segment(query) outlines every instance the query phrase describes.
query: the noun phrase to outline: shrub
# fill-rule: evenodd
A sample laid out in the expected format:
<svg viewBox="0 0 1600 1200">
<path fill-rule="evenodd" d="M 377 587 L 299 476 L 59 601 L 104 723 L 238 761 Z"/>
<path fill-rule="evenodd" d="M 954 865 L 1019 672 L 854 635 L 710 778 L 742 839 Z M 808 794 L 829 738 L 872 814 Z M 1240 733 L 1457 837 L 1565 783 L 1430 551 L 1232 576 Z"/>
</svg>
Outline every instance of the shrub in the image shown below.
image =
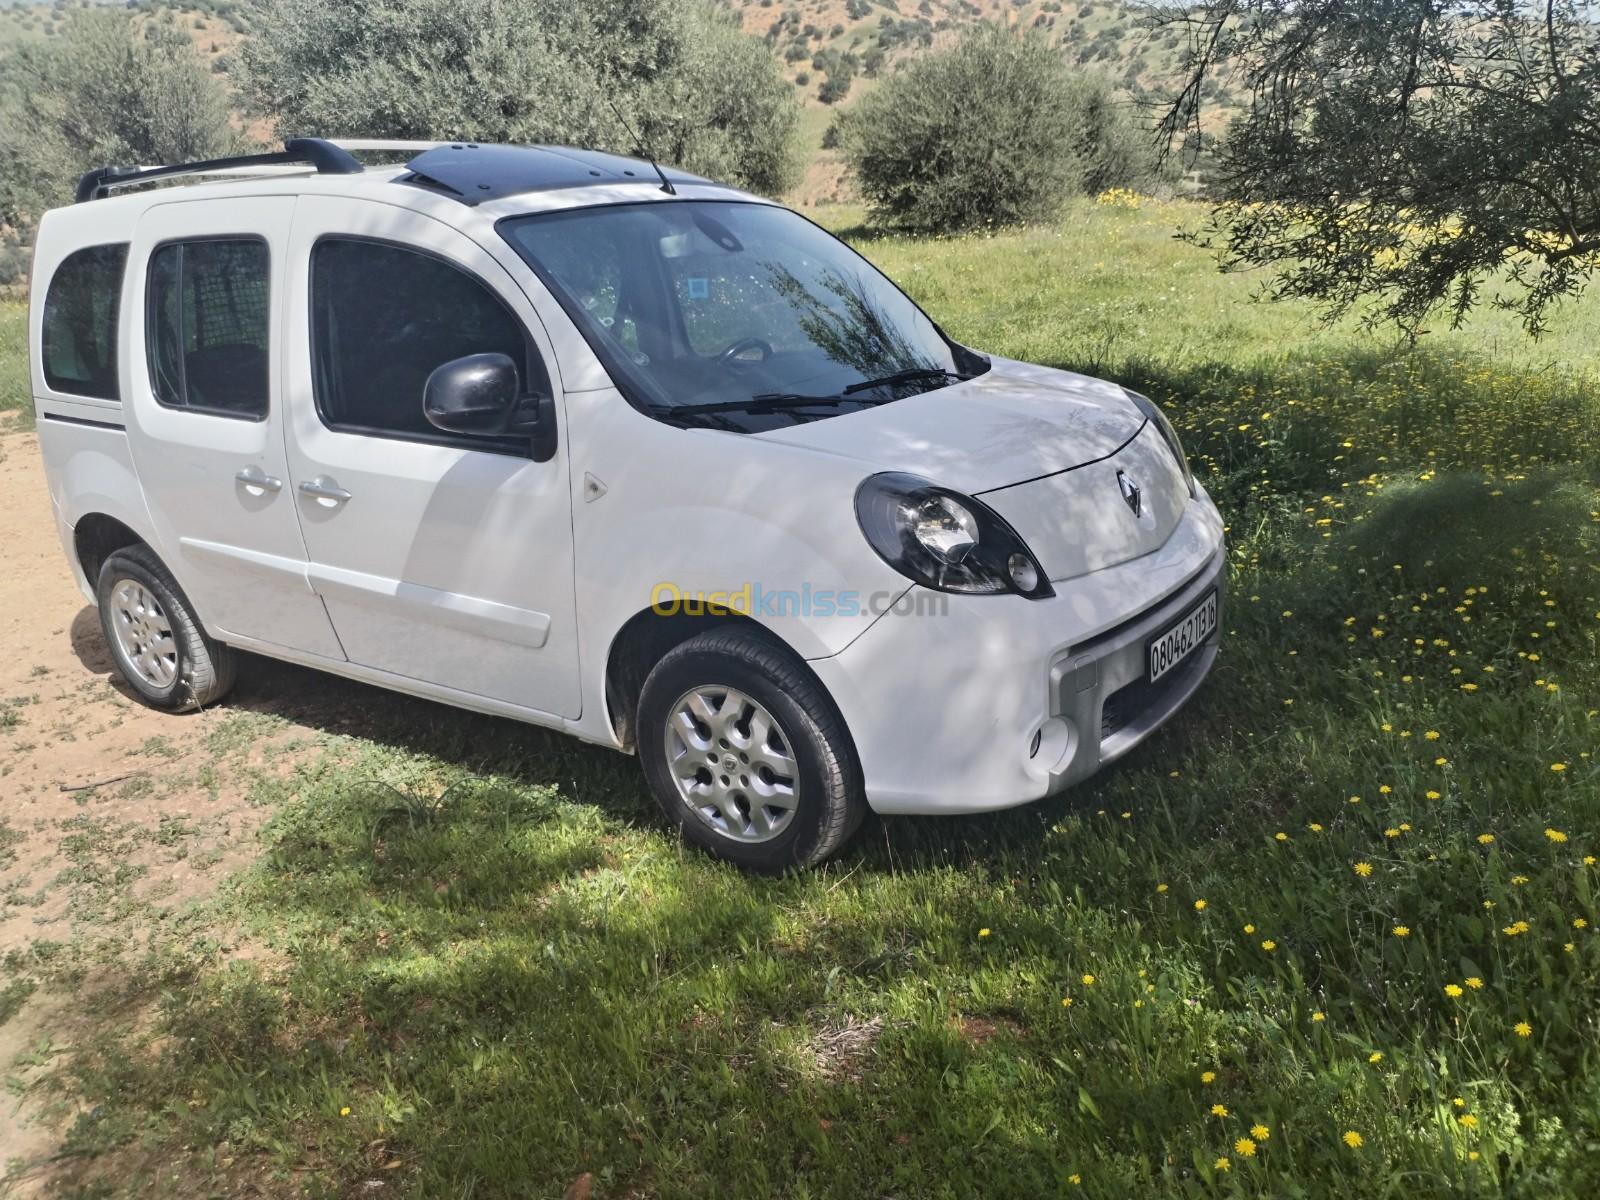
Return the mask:
<svg viewBox="0 0 1600 1200">
<path fill-rule="evenodd" d="M 1102 81 L 1093 76 L 1074 77 L 1042 38 L 981 24 L 948 51 L 922 57 L 890 78 L 842 118 L 841 142 L 875 220 L 914 231 L 951 232 L 986 225 L 1048 220 L 1072 194 L 1114 186 L 1139 186 L 1149 180 L 1149 155 L 1131 118 Z"/>
<path fill-rule="evenodd" d="M 297 133 L 405 138 L 463 138 L 499 142 L 553 142 L 633 152 L 635 144 L 610 101 L 662 160 L 764 192 L 781 192 L 794 176 L 793 138 L 799 107 L 774 58 L 761 41 L 741 33 L 732 12 L 710 4 L 677 0 L 353 0 L 267 0 L 258 32 L 241 47 L 246 85 L 259 109 L 277 118 L 280 129 Z"/>
</svg>

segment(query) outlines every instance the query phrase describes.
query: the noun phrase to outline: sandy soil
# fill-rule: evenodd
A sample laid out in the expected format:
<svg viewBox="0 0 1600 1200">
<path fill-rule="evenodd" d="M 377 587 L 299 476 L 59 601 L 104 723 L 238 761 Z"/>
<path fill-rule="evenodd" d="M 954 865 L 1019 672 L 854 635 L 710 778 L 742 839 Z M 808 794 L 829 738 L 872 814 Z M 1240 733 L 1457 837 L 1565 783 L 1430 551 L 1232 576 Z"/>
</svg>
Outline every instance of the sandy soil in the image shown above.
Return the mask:
<svg viewBox="0 0 1600 1200">
<path fill-rule="evenodd" d="M 34 953 L 40 944 L 111 938 L 133 946 L 215 886 L 253 853 L 255 833 L 264 815 L 245 801 L 247 781 L 273 757 L 273 769 L 285 769 L 284 743 L 299 733 L 291 721 L 258 744 L 220 749 L 218 736 L 230 718 L 228 709 L 177 716 L 144 708 L 114 676 L 95 610 L 78 591 L 56 533 L 35 435 L 0 431 L 0 740 L 0 956 Z M 0 1196 L 26 1195 L 37 1189 L 70 1112 L 43 1118 L 27 1094 L 0 1096 Z M 0 1027 L 0 1076 L 30 1083 L 48 1058 L 40 1046 L 61 1047 L 72 1040 L 75 1023 L 72 998 L 39 991 Z"/>
</svg>

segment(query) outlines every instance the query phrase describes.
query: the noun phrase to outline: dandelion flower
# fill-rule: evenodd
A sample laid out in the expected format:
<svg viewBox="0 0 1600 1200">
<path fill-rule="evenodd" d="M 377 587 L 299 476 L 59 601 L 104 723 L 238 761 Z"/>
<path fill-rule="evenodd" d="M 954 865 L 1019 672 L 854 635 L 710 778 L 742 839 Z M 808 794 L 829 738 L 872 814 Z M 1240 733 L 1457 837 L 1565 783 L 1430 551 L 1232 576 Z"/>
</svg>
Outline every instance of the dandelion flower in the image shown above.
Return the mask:
<svg viewBox="0 0 1600 1200">
<path fill-rule="evenodd" d="M 1513 1028 L 1516 1034 L 1520 1037 L 1527 1038 L 1531 1036 L 1532 1030 L 1531 1024 L 1525 1021 L 1522 1021 L 1515 1024 Z"/>
<path fill-rule="evenodd" d="M 1473 1114 L 1469 1113 L 1465 1113 L 1458 1116 L 1458 1121 L 1461 1126 L 1470 1129 L 1478 1127 L 1478 1118 Z"/>
<path fill-rule="evenodd" d="M 1454 983 L 1445 985 L 1444 990 L 1449 997 L 1454 998 L 1458 998 L 1464 994 L 1464 990 L 1461 986 Z"/>
<path fill-rule="evenodd" d="M 1375 1065 L 1381 1062 L 1384 1057 L 1383 1052 L 1376 1051 L 1369 1055 L 1368 1063 Z"/>
<path fill-rule="evenodd" d="M 1373 866 L 1368 862 L 1362 861 L 1354 864 L 1353 869 L 1355 874 L 1362 878 L 1367 878 L 1373 873 Z"/>
<path fill-rule="evenodd" d="M 1432 742 L 1440 740 L 1441 734 L 1436 730 L 1427 730 L 1424 735 L 1425 740 Z"/>
<path fill-rule="evenodd" d="M 1325 1013 L 1318 1011 L 1312 1013 L 1311 1018 L 1312 1022 L 1322 1022 L 1326 1020 Z"/>
<path fill-rule="evenodd" d="M 1069 1008 L 1075 1003 L 1072 997 L 1063 997 L 1061 1003 L 1062 1007 Z"/>
<path fill-rule="evenodd" d="M 1261 948 L 1265 951 L 1270 953 L 1276 949 L 1276 942 L 1271 939 L 1262 940 Z"/>
<path fill-rule="evenodd" d="M 1092 986 L 1096 981 L 1096 977 L 1090 973 L 1086 973 L 1082 975 L 1081 980 L 1084 986 Z"/>
<path fill-rule="evenodd" d="M 1166 893 L 1169 889 L 1169 885 L 1165 883 L 1158 884 L 1156 889 L 1158 893 Z"/>
<path fill-rule="evenodd" d="M 1216 1158 L 1214 1166 L 1217 1171 L 1226 1172 L 1231 1170 L 1231 1164 L 1229 1159 L 1225 1156 Z"/>
<path fill-rule="evenodd" d="M 1425 794 L 1426 798 L 1430 800 L 1437 800 L 1441 798 L 1441 793 L 1436 790 L 1430 789 Z"/>
<path fill-rule="evenodd" d="M 1347 1130 L 1342 1137 L 1343 1142 L 1351 1149 L 1359 1149 L 1363 1144 L 1363 1139 L 1361 1134 L 1354 1130 Z"/>
<path fill-rule="evenodd" d="M 1076 1186 L 1081 1185 L 1081 1174 L 1074 1173 L 1068 1177 L 1068 1181 L 1071 1185 Z"/>
<path fill-rule="evenodd" d="M 1466 986 L 1475 990 L 1481 989 L 1484 985 L 1483 981 L 1480 977 L 1472 976 L 1465 979 Z"/>
<path fill-rule="evenodd" d="M 1564 762 L 1558 762 L 1550 764 L 1550 771 L 1558 773 L 1564 772 L 1567 768 L 1567 764 Z"/>
<path fill-rule="evenodd" d="M 1208 1070 L 1201 1073 L 1200 1080 L 1203 1085 L 1209 1085 L 1214 1082 L 1216 1075 L 1213 1071 Z"/>
<path fill-rule="evenodd" d="M 346 1106 L 345 1107 L 341 1107 L 339 1115 L 345 1117 L 349 1116 L 352 1111 L 350 1107 Z"/>
<path fill-rule="evenodd" d="M 1251 1136 L 1258 1142 L 1267 1140 L 1270 1136 L 1270 1128 L 1259 1123 L 1252 1126 L 1250 1132 Z"/>
<path fill-rule="evenodd" d="M 1568 835 L 1562 831 L 1551 828 L 1547 828 L 1544 832 L 1547 839 L 1553 843 L 1562 844 L 1568 842 Z"/>
<path fill-rule="evenodd" d="M 988 938 L 991 934 L 991 930 L 988 928 L 980 928 L 978 935 L 979 938 Z"/>
<path fill-rule="evenodd" d="M 1572 923 L 1573 928 L 1580 930 L 1586 928 L 1588 923 L 1585 918 L 1580 917 L 1574 919 Z"/>
<path fill-rule="evenodd" d="M 1409 926 L 1403 925 L 1397 925 L 1393 927 L 1392 932 L 1395 937 L 1402 938 L 1410 936 L 1411 930 Z"/>
<path fill-rule="evenodd" d="M 1193 906 L 1196 912 L 1203 912 L 1207 906 L 1207 901 L 1204 899 L 1196 899 Z"/>
<path fill-rule="evenodd" d="M 1256 1152 L 1256 1143 L 1249 1138 L 1241 1137 L 1234 1144 L 1233 1149 L 1240 1157 L 1245 1158 L 1253 1157 Z"/>
<path fill-rule="evenodd" d="M 1495 835 L 1488 833 L 1482 833 L 1477 836 L 1478 843 L 1486 846 L 1492 844 L 1495 840 Z"/>
<path fill-rule="evenodd" d="M 1211 1115 L 1221 1118 L 1225 1118 L 1229 1115 L 1229 1111 L 1225 1105 L 1219 1103 L 1212 1105 L 1210 1111 Z"/>
</svg>

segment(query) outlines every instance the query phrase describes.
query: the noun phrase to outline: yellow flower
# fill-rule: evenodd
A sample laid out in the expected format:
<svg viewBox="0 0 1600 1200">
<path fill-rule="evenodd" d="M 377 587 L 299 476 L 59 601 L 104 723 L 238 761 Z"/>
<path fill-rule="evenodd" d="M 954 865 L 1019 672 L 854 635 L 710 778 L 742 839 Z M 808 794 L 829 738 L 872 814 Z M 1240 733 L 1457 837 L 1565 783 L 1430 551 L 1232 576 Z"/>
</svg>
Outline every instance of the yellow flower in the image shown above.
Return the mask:
<svg viewBox="0 0 1600 1200">
<path fill-rule="evenodd" d="M 1350 1149 L 1359 1149 L 1363 1144 L 1363 1139 L 1360 1133 L 1354 1130 L 1347 1130 L 1343 1135 L 1342 1140 Z"/>
<path fill-rule="evenodd" d="M 1378 1064 L 1384 1057 L 1383 1053 L 1375 1051 L 1369 1057 L 1368 1062 L 1374 1065 Z"/>
<path fill-rule="evenodd" d="M 1399 938 L 1404 938 L 1410 936 L 1411 930 L 1409 926 L 1403 925 L 1395 925 L 1392 931 L 1393 935 Z"/>
<path fill-rule="evenodd" d="M 1354 864 L 1353 869 L 1355 873 L 1362 878 L 1367 878 L 1373 873 L 1373 866 L 1368 862 L 1362 861 Z"/>
<path fill-rule="evenodd" d="M 1081 976 L 1081 980 L 1084 986 L 1092 986 L 1096 981 L 1096 977 L 1092 974 L 1086 973 Z"/>
<path fill-rule="evenodd" d="M 1495 836 L 1490 833 L 1481 833 L 1477 838 L 1478 843 L 1482 845 L 1491 845 L 1495 840 Z"/>
<path fill-rule="evenodd" d="M 1564 762 L 1551 763 L 1550 770 L 1553 772 L 1559 773 L 1564 772 L 1567 768 L 1567 764 Z"/>
<path fill-rule="evenodd" d="M 1288 840 L 1288 836 L 1286 832 L 1279 831 L 1274 835 L 1276 840 L 1280 842 L 1284 842 Z"/>
<path fill-rule="evenodd" d="M 1308 827 L 1312 832 L 1317 833 L 1322 832 L 1324 827 L 1319 823 L 1311 822 Z"/>
<path fill-rule="evenodd" d="M 1425 740 L 1430 741 L 1436 741 L 1440 739 L 1441 735 L 1437 730 L 1427 730 L 1424 735 Z"/>
<path fill-rule="evenodd" d="M 1468 1129 L 1476 1128 L 1478 1124 L 1478 1120 L 1475 1115 L 1468 1113 L 1463 1113 L 1458 1118 L 1459 1124 Z"/>
<path fill-rule="evenodd" d="M 1462 1097 L 1455 1097 L 1451 1100 L 1453 1105 L 1458 1108 L 1465 1108 L 1466 1102 Z"/>
<path fill-rule="evenodd" d="M 1568 837 L 1566 833 L 1552 828 L 1547 828 L 1544 832 L 1547 839 L 1553 843 L 1561 844 L 1568 842 Z"/>
<path fill-rule="evenodd" d="M 991 934 L 991 930 L 988 928 L 980 928 L 978 935 L 979 938 L 988 938 Z"/>
<path fill-rule="evenodd" d="M 1165 883 L 1158 884 L 1156 889 L 1158 893 L 1166 893 L 1169 889 L 1169 885 Z"/>
<path fill-rule="evenodd" d="M 1070 997 L 1063 997 L 1061 1003 L 1062 1007 L 1069 1008 L 1074 1004 L 1074 1000 Z"/>
<path fill-rule="evenodd" d="M 1243 926 L 1243 932 L 1248 935 L 1255 933 L 1255 925 L 1248 923 Z"/>
<path fill-rule="evenodd" d="M 1266 939 L 1260 944 L 1263 950 L 1270 953 L 1276 949 L 1276 942 L 1271 939 Z"/>
<path fill-rule="evenodd" d="M 1218 1157 L 1215 1162 L 1214 1166 L 1217 1171 L 1227 1172 L 1231 1170 L 1230 1160 L 1226 1157 Z"/>
<path fill-rule="evenodd" d="M 1469 1161 L 1474 1162 L 1478 1161 L 1480 1157 L 1480 1153 L 1476 1149 L 1468 1152 Z"/>
<path fill-rule="evenodd" d="M 1437 800 L 1441 798 L 1441 793 L 1435 790 L 1430 789 L 1425 794 L 1427 799 L 1432 800 Z"/>
<path fill-rule="evenodd" d="M 1209 1085 L 1214 1082 L 1216 1076 L 1214 1071 L 1206 1070 L 1200 1076 L 1200 1080 L 1203 1085 Z"/>
<path fill-rule="evenodd" d="M 1481 989 L 1484 985 L 1483 981 L 1480 977 L 1472 976 L 1464 980 L 1466 986 L 1475 990 Z"/>
<path fill-rule="evenodd" d="M 1229 1111 L 1226 1106 L 1219 1103 L 1213 1105 L 1210 1110 L 1211 1115 L 1221 1118 L 1228 1117 Z"/>
<path fill-rule="evenodd" d="M 1452 998 L 1458 998 L 1464 994 L 1464 990 L 1461 986 L 1454 983 L 1446 984 L 1444 989 L 1447 995 Z"/>
<path fill-rule="evenodd" d="M 1250 1132 L 1252 1137 L 1259 1142 L 1267 1140 L 1270 1136 L 1270 1130 L 1267 1126 L 1258 1123 L 1252 1126 Z"/>
<path fill-rule="evenodd" d="M 339 1115 L 345 1117 L 349 1116 L 352 1111 L 350 1107 L 346 1106 L 345 1107 L 341 1107 Z"/>
<path fill-rule="evenodd" d="M 1323 1022 L 1326 1018 L 1324 1013 L 1320 1011 L 1312 1012 L 1311 1020 L 1314 1022 Z"/>
<path fill-rule="evenodd" d="M 1532 1028 L 1530 1024 L 1524 1020 L 1515 1024 L 1513 1028 L 1517 1035 L 1524 1038 L 1530 1037 L 1532 1032 Z"/>
<path fill-rule="evenodd" d="M 1256 1152 L 1256 1143 L 1249 1138 L 1241 1137 L 1234 1144 L 1233 1149 L 1240 1156 L 1246 1158 L 1253 1157 Z"/>
<path fill-rule="evenodd" d="M 1585 918 L 1580 917 L 1574 919 L 1572 923 L 1573 927 L 1580 930 L 1586 928 L 1588 923 Z"/>
<path fill-rule="evenodd" d="M 1384 833 L 1385 837 L 1390 838 L 1398 838 L 1401 834 L 1401 830 L 1397 828 L 1392 827 L 1384 829 Z"/>
<path fill-rule="evenodd" d="M 1207 906 L 1207 901 L 1204 899 L 1197 899 L 1194 902 L 1193 908 L 1198 912 L 1204 911 Z"/>
<path fill-rule="evenodd" d="M 1081 1185 L 1081 1174 L 1074 1173 L 1068 1177 L 1068 1182 L 1074 1186 Z"/>
</svg>

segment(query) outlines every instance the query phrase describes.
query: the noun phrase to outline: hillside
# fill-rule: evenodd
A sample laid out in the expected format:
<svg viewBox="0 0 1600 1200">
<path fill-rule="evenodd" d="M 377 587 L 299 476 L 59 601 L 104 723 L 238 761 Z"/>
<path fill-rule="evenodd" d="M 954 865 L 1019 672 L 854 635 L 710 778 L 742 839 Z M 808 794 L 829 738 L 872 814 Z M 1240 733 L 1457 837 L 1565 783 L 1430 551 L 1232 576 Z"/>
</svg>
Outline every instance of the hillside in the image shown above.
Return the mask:
<svg viewBox="0 0 1600 1200">
<path fill-rule="evenodd" d="M 802 104 L 801 137 L 807 166 L 802 181 L 790 198 L 806 206 L 852 199 L 841 155 L 823 147 L 824 137 L 837 112 L 849 108 L 887 73 L 914 56 L 948 45 L 976 21 L 993 21 L 1038 32 L 1054 44 L 1069 63 L 1103 74 L 1128 94 L 1129 103 L 1154 102 L 1169 86 L 1177 70 L 1182 44 L 1179 30 L 1151 30 L 1148 12 L 1123 0 L 719 0 L 736 12 L 744 31 L 767 42 Z M 133 5 L 147 20 L 169 22 L 189 35 L 215 70 L 226 73 L 236 42 L 248 35 L 252 9 L 246 0 L 139 0 Z M 72 9 L 115 0 L 55 0 L 47 4 L 0 0 L 0 48 L 57 36 Z"/>
</svg>

